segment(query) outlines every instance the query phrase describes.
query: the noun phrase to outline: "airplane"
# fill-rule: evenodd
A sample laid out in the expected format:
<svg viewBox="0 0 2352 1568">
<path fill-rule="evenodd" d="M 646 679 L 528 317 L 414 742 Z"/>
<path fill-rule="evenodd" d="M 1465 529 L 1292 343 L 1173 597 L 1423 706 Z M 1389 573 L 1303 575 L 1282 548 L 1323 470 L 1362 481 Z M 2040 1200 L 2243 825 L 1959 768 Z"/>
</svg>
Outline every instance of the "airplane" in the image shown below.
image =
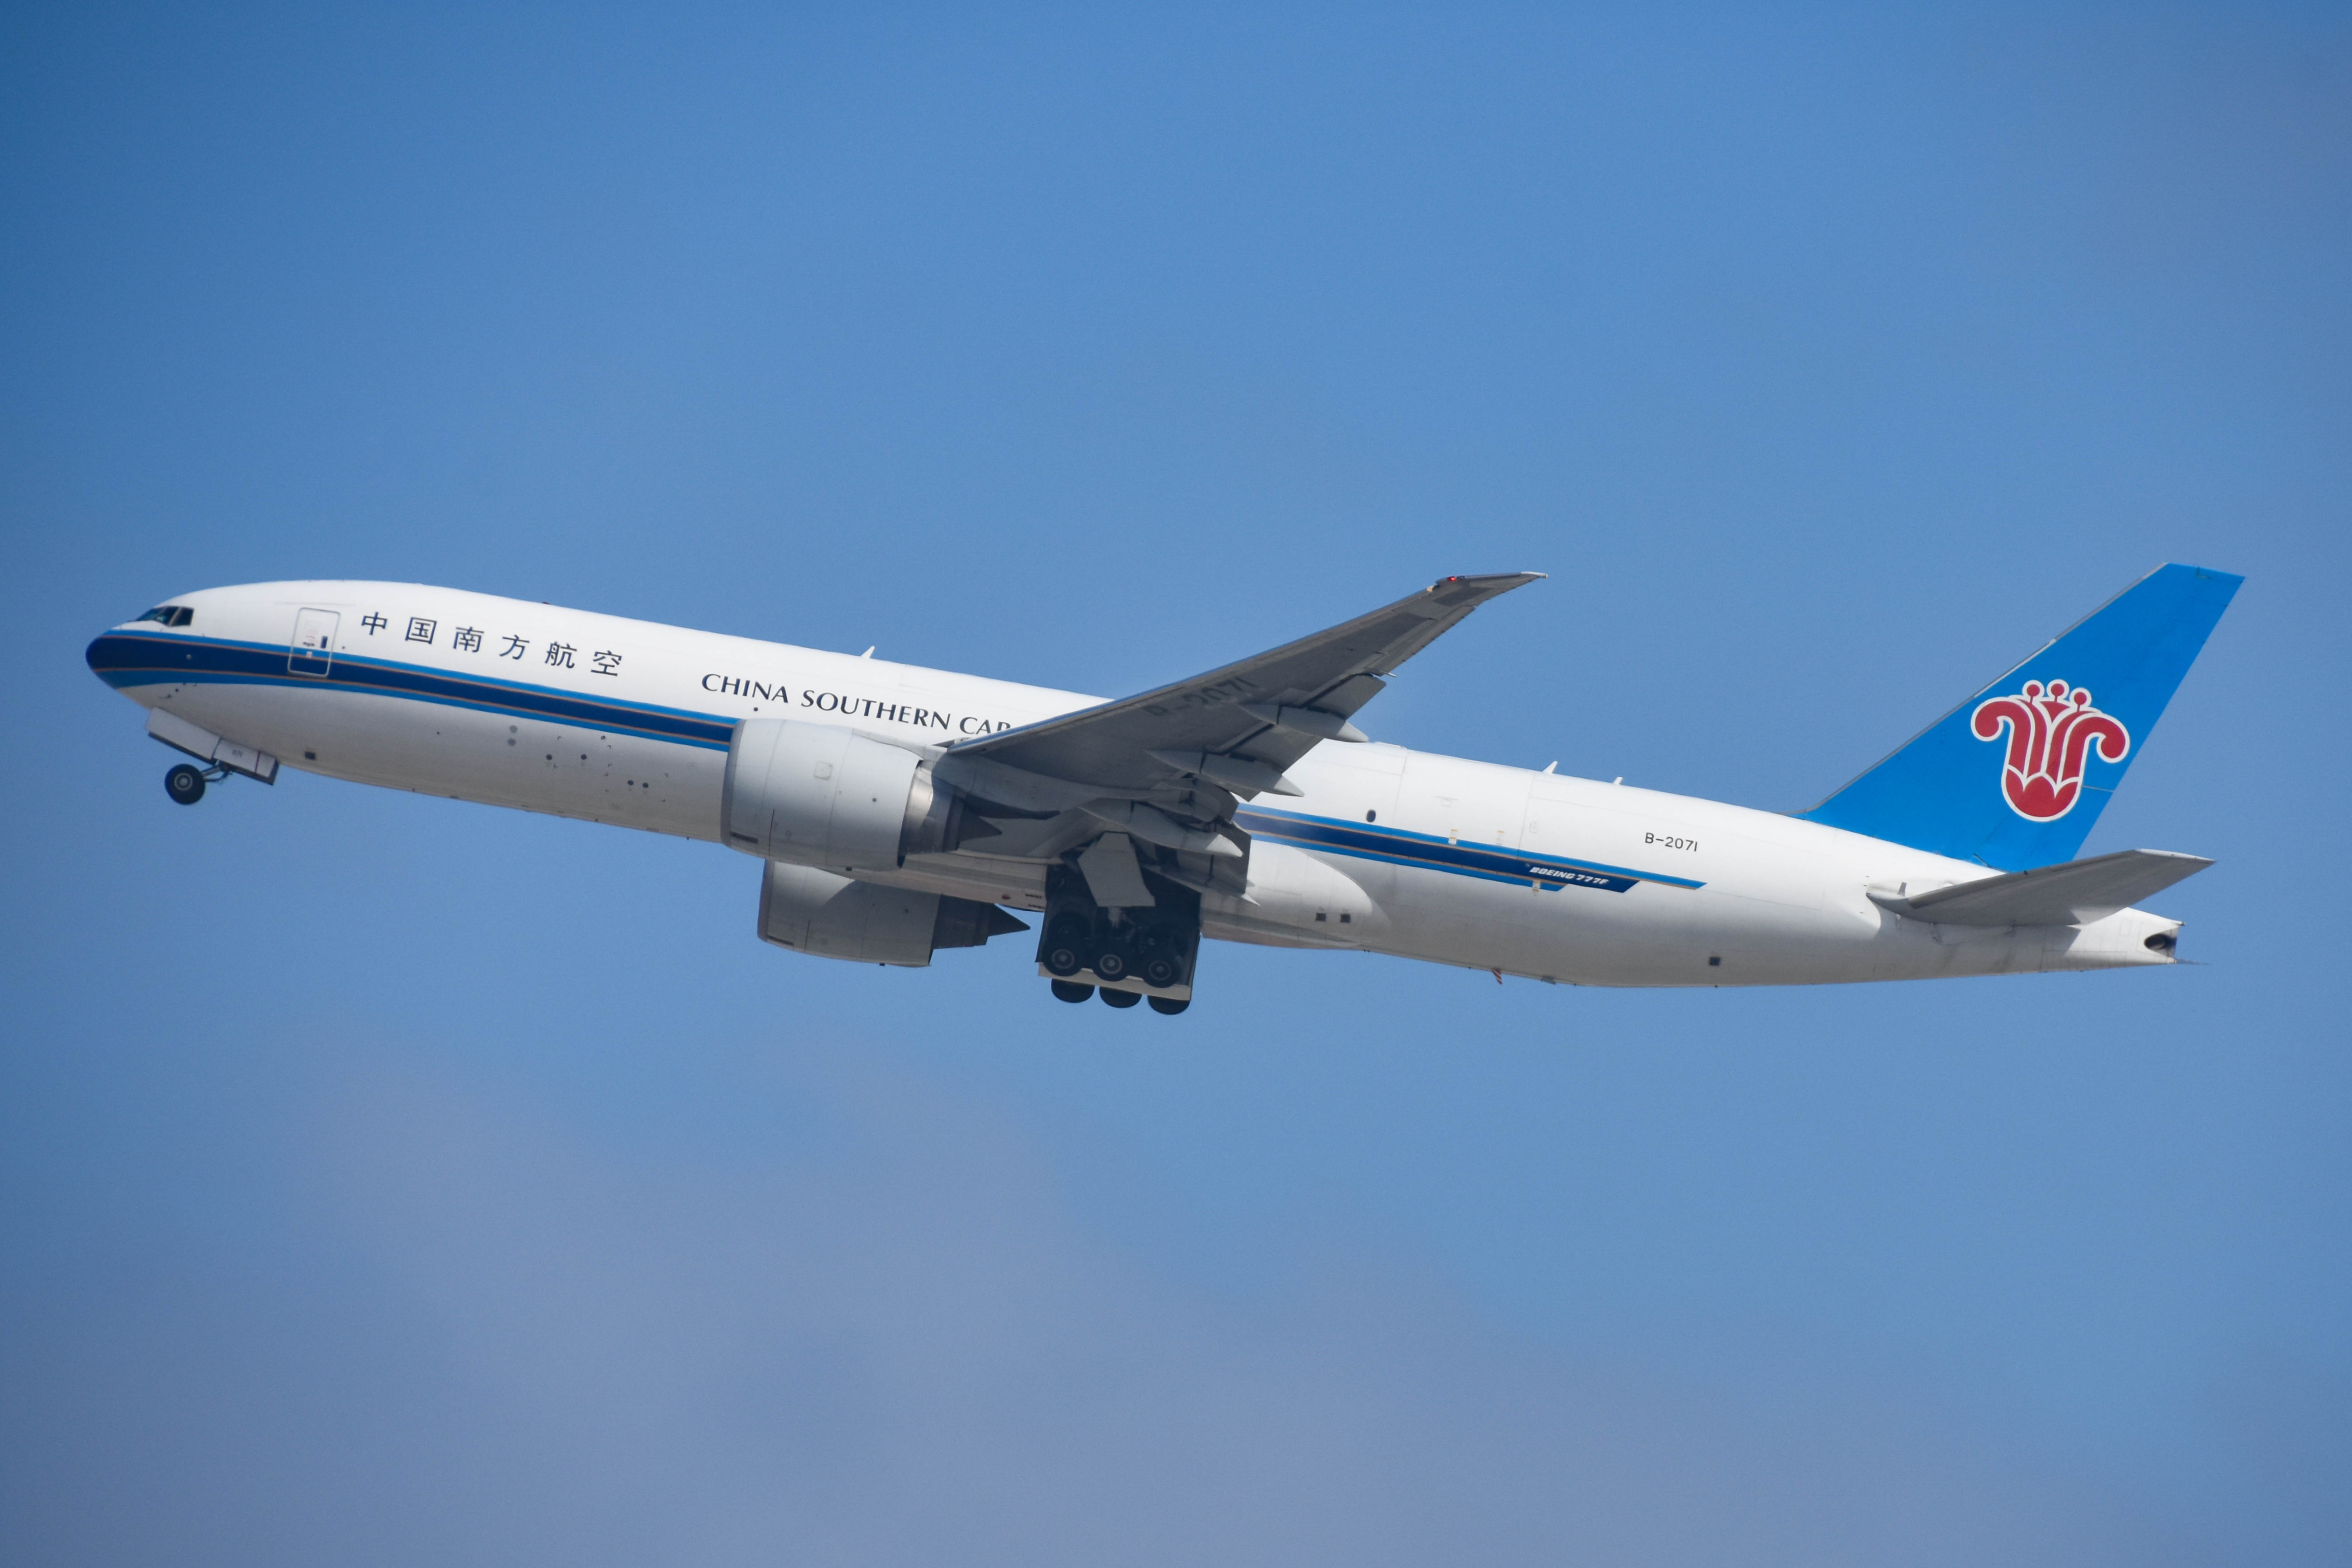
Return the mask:
<svg viewBox="0 0 2352 1568">
<path fill-rule="evenodd" d="M 1382 608 L 1252 658 L 1118 700 L 493 596 L 398 583 L 306 580 L 183 594 L 89 643 L 90 669 L 147 711 L 147 733 L 188 757 L 166 773 L 168 795 L 186 805 L 230 776 L 273 784 L 282 769 L 706 840 L 761 861 L 757 936 L 799 953 L 903 968 L 1033 928 L 1010 910 L 1039 917 L 1034 962 L 1055 998 L 1181 1014 L 1193 997 L 1202 940 L 1383 953 L 1555 984 L 1652 987 L 1805 984 L 2173 964 L 2181 923 L 2133 907 L 2212 861 L 2146 848 L 2074 858 L 2242 579 L 2175 563 L 2148 574 L 1807 811 L 1786 814 L 1425 752 L 1370 740 L 1356 721 L 1404 663 L 1480 606 L 1541 574 L 1450 576 Z"/>
</svg>

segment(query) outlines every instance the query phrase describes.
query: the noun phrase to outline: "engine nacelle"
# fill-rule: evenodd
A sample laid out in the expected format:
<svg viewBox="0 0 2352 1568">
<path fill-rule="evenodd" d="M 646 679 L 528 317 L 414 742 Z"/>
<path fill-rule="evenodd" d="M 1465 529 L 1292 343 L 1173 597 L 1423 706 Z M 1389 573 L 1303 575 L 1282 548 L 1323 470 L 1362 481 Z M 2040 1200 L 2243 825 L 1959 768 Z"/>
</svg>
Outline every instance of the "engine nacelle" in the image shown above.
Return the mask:
<svg viewBox="0 0 2352 1568">
<path fill-rule="evenodd" d="M 767 859 L 848 872 L 896 869 L 907 855 L 951 849 L 964 829 L 960 796 L 933 785 L 929 767 L 914 753 L 837 727 L 782 720 L 751 719 L 738 723 L 730 746 L 722 798 L 722 831 L 729 847 Z"/>
<path fill-rule="evenodd" d="M 992 936 L 1028 930 L 1027 924 L 992 905 L 930 893 L 908 891 L 850 879 L 819 868 L 771 861 L 765 868 L 759 914 L 759 935 L 764 941 L 802 952 L 854 962 L 912 967 L 929 966 L 935 948 L 980 946 Z"/>
</svg>

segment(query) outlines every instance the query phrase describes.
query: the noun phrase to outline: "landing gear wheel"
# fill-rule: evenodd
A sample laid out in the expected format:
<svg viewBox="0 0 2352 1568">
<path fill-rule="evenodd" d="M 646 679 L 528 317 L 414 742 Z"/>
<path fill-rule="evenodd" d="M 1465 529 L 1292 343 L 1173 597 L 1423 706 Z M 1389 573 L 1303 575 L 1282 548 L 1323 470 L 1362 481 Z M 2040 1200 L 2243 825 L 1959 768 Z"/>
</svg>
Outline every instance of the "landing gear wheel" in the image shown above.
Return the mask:
<svg viewBox="0 0 2352 1568">
<path fill-rule="evenodd" d="M 166 790 L 172 800 L 183 805 L 191 805 L 200 801 L 205 792 L 205 781 L 202 772 L 190 765 L 184 763 L 173 767 L 167 773 L 165 780 Z"/>
<path fill-rule="evenodd" d="M 1064 942 L 1048 949 L 1042 961 L 1050 974 L 1058 977 L 1066 977 L 1076 973 L 1084 966 L 1076 947 Z M 1083 1000 L 1083 997 L 1065 997 L 1064 1000 Z M 1076 987 L 1081 990 L 1091 989 L 1087 987 Z"/>
<path fill-rule="evenodd" d="M 1116 1008 L 1126 1008 L 1134 1006 L 1141 998 L 1138 993 L 1104 988 L 1099 992 L 1100 999 L 1108 1005 Z"/>
<path fill-rule="evenodd" d="M 1173 959 L 1163 954 L 1155 954 L 1145 961 L 1141 970 L 1143 980 L 1155 987 L 1166 987 L 1175 981 L 1179 973 L 1179 966 Z"/>
<path fill-rule="evenodd" d="M 1156 996 L 1148 997 L 1150 1007 L 1156 1012 L 1167 1016 L 1175 1016 L 1182 1013 L 1190 1006 L 1190 1000 Z"/>
<path fill-rule="evenodd" d="M 1094 993 L 1095 987 L 1061 979 L 1054 979 L 1050 984 L 1051 994 L 1058 1000 L 1066 1003 L 1076 1004 L 1086 1002 Z"/>
<path fill-rule="evenodd" d="M 1097 954 L 1092 966 L 1097 973 L 1106 980 L 1117 981 L 1126 976 L 1129 965 L 1126 954 L 1116 949 L 1109 949 Z"/>
</svg>

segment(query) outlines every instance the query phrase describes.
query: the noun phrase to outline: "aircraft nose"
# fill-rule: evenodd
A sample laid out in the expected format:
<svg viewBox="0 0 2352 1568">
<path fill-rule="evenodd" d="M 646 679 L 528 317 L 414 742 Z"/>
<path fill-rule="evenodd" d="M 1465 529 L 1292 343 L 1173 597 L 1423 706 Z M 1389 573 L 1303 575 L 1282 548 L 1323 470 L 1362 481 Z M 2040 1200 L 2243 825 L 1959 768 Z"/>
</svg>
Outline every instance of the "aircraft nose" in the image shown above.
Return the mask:
<svg viewBox="0 0 2352 1568">
<path fill-rule="evenodd" d="M 101 633 L 88 645 L 85 653 L 85 659 L 91 672 L 105 680 L 116 664 L 115 650 L 109 645 L 115 640 L 111 633 Z"/>
<path fill-rule="evenodd" d="M 140 671 L 156 665 L 152 650 L 142 648 L 140 640 L 111 629 L 98 636 L 86 647 L 85 660 L 93 674 L 117 689 L 140 683 Z"/>
</svg>

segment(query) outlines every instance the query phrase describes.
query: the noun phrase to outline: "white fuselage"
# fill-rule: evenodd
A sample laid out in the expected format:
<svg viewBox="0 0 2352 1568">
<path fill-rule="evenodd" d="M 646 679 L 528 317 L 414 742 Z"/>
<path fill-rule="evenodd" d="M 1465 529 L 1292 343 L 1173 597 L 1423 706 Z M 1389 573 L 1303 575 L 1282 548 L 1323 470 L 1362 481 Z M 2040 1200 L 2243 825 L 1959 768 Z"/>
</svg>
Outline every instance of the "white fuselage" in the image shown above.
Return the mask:
<svg viewBox="0 0 2352 1568">
<path fill-rule="evenodd" d="M 1952 927 L 1896 916 L 1871 900 L 1871 889 L 1914 893 L 1990 876 L 1989 868 L 1760 810 L 1370 743 L 1326 742 L 1287 771 L 1305 795 L 1245 802 L 1239 821 L 1252 835 L 1248 898 L 1204 897 L 1205 935 L 1265 944 L 1359 949 L 1562 983 L 1654 986 L 1828 983 L 2158 964 L 2172 961 L 2145 943 L 2176 923 L 2130 909 L 2077 927 Z M 761 716 L 842 725 L 901 745 L 932 747 L 1093 706 L 1098 698 L 459 591 L 402 584 L 310 581 L 221 588 L 180 597 L 195 614 L 184 628 L 131 623 L 109 635 L 156 639 L 152 668 L 107 677 L 128 696 L 302 770 L 342 779 L 719 842 L 728 733 L 739 720 Z M 1033 910 L 1044 906 L 1045 865 L 985 853 L 986 839 L 950 854 L 911 857 L 889 882 Z M 366 669 L 364 685 L 319 679 L 320 654 L 294 647 L 300 613 L 344 677 Z"/>
</svg>

